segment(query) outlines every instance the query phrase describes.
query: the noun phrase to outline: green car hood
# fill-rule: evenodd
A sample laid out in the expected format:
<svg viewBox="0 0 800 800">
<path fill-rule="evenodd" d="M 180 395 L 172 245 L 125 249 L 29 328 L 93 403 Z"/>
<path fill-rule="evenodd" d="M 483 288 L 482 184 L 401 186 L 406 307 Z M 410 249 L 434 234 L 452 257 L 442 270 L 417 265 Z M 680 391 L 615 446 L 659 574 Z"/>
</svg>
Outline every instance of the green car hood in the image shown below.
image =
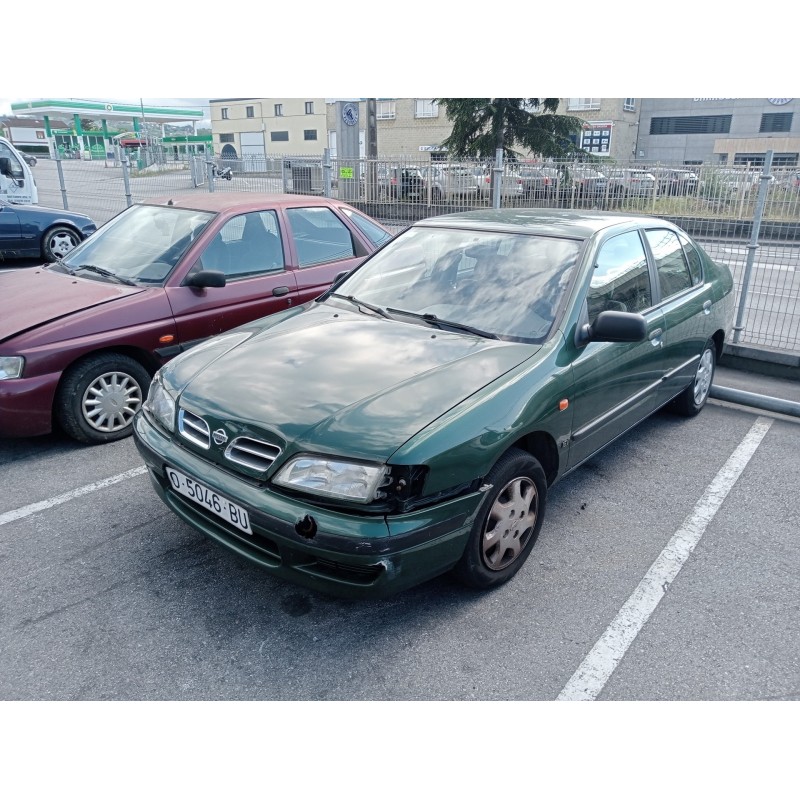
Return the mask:
<svg viewBox="0 0 800 800">
<path fill-rule="evenodd" d="M 533 355 L 540 346 L 497 341 L 320 305 L 268 328 L 213 360 L 195 375 L 181 393 L 180 406 L 206 418 L 211 426 L 226 425 L 232 430 L 279 441 L 288 452 L 307 451 L 334 453 L 371 460 L 385 461 L 398 447 L 452 407 Z"/>
</svg>

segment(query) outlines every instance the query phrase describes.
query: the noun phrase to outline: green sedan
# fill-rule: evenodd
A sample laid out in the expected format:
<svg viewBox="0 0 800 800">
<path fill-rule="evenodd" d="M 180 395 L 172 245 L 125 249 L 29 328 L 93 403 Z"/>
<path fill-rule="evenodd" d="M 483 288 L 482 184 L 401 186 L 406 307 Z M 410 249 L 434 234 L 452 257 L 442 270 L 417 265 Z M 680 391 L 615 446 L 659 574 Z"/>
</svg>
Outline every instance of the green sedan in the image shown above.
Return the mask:
<svg viewBox="0 0 800 800">
<path fill-rule="evenodd" d="M 135 440 L 160 498 L 184 521 L 218 543 L 287 580 L 342 597 L 384 597 L 451 570 L 468 587 L 485 590 L 509 580 L 524 564 L 543 524 L 548 487 L 665 404 L 690 417 L 703 408 L 733 315 L 733 280 L 727 267 L 716 263 L 678 226 L 653 217 L 511 208 L 447 215 L 423 220 L 401 233 L 315 301 L 233 330 L 180 355 L 159 371 L 134 422 Z"/>
</svg>

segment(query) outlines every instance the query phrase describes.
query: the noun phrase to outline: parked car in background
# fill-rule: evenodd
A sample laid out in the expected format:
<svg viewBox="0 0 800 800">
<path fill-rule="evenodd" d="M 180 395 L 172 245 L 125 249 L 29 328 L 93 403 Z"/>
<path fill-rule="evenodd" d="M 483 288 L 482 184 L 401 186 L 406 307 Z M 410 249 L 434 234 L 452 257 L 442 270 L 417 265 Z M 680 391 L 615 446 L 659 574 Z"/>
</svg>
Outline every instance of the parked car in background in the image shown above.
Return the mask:
<svg viewBox="0 0 800 800">
<path fill-rule="evenodd" d="M 549 199 L 559 196 L 562 180 L 562 176 L 558 169 L 554 167 L 523 165 L 518 168 L 517 173 L 521 181 L 524 197 L 534 199 Z"/>
<path fill-rule="evenodd" d="M 717 170 L 713 175 L 713 188 L 721 188 L 722 192 L 730 196 L 747 196 L 753 191 L 757 192 L 761 174 L 760 170 L 745 167 L 743 168 L 732 168 Z"/>
<path fill-rule="evenodd" d="M 20 153 L 25 161 L 29 166 L 34 166 L 37 164 L 38 160 L 35 155 L 26 152 L 20 151 Z"/>
<path fill-rule="evenodd" d="M 697 192 L 699 180 L 697 175 L 693 170 L 688 170 L 656 167 L 649 170 L 656 180 L 658 193 L 662 195 L 679 196 L 693 194 Z"/>
<path fill-rule="evenodd" d="M 655 176 L 649 171 L 642 169 L 611 169 L 608 174 L 609 194 L 615 197 L 637 197 L 652 196 L 656 183 Z"/>
<path fill-rule="evenodd" d="M 242 193 L 196 193 L 151 199 L 127 208 L 54 264 L 0 272 L 0 436 L 32 436 L 51 432 L 54 422 L 76 440 L 91 443 L 109 442 L 130 435 L 132 418 L 143 402 L 152 374 L 169 359 L 233 327 L 273 313 L 294 309 L 322 293 L 340 274 L 355 267 L 391 235 L 383 226 L 342 202 L 313 196 Z M 4 206 L 0 218 L 14 214 Z"/>
<path fill-rule="evenodd" d="M 425 167 L 419 170 L 426 191 L 430 181 L 431 202 L 436 203 L 475 199 L 479 197 L 482 183 L 469 167 L 458 164 L 442 164 L 432 163 L 429 167 Z"/>
<path fill-rule="evenodd" d="M 575 198 L 591 200 L 605 198 L 608 186 L 608 179 L 603 173 L 596 169 L 585 166 L 576 166 L 568 169 L 570 182 L 567 191 L 571 192 L 574 188 Z"/>
<path fill-rule="evenodd" d="M 83 214 L 38 205 L 12 204 L 0 199 L 0 262 L 11 259 L 38 258 L 48 262 L 60 259 L 81 242 L 96 231 L 97 227 L 91 218 Z"/>
<path fill-rule="evenodd" d="M 514 201 L 524 197 L 524 183 L 519 174 L 507 164 L 502 176 L 501 189 L 501 198 L 505 201 Z M 493 199 L 492 184 L 493 167 L 488 165 L 483 167 L 479 166 L 471 168 L 472 174 L 477 178 L 479 186 L 479 195 L 484 201 Z"/>
<path fill-rule="evenodd" d="M 316 590 L 354 597 L 383 597 L 450 571 L 471 589 L 489 589 L 513 578 L 533 549 L 543 522 L 548 492 L 554 483 L 664 405 L 691 418 L 706 404 L 717 359 L 733 323 L 734 285 L 728 266 L 715 263 L 684 231 L 659 218 L 590 212 L 514 208 L 430 217 L 405 230 L 315 302 L 239 328 L 181 356 L 159 371 L 134 422 L 135 441 L 159 497 L 189 526 L 274 575 Z"/>
</svg>

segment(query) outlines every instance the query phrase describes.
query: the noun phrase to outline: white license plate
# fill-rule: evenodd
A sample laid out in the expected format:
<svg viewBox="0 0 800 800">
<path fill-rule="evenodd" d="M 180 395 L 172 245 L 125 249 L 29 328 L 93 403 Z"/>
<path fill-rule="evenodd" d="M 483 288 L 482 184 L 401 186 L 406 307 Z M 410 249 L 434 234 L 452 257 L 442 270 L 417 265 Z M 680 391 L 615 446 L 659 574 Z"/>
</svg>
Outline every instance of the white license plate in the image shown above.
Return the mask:
<svg viewBox="0 0 800 800">
<path fill-rule="evenodd" d="M 253 535 L 247 511 L 229 500 L 191 478 L 167 466 L 166 472 L 173 490 L 192 500 L 246 533 Z"/>
</svg>

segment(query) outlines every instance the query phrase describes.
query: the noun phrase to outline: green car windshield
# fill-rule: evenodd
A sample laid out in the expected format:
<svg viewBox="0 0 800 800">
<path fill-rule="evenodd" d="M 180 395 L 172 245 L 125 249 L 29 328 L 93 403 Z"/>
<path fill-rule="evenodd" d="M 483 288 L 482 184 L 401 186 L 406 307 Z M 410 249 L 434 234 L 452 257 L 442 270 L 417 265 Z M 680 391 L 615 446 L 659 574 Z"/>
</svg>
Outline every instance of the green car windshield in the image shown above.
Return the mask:
<svg viewBox="0 0 800 800">
<path fill-rule="evenodd" d="M 537 343 L 545 341 L 552 331 L 567 291 L 575 275 L 582 241 L 535 235 L 420 227 L 408 230 L 376 254 L 334 290 L 337 295 L 349 297 L 398 314 L 396 319 L 413 322 L 413 314 L 432 324 L 451 321 L 504 340 Z"/>
<path fill-rule="evenodd" d="M 95 268 L 86 277 L 94 277 L 104 272 L 127 282 L 146 284 L 159 284 L 164 281 L 193 241 L 197 238 L 215 214 L 207 212 L 160 206 L 137 205 L 126 210 L 106 224 L 96 233 L 61 259 L 61 265 L 72 271 L 80 272 L 82 268 Z"/>
</svg>

